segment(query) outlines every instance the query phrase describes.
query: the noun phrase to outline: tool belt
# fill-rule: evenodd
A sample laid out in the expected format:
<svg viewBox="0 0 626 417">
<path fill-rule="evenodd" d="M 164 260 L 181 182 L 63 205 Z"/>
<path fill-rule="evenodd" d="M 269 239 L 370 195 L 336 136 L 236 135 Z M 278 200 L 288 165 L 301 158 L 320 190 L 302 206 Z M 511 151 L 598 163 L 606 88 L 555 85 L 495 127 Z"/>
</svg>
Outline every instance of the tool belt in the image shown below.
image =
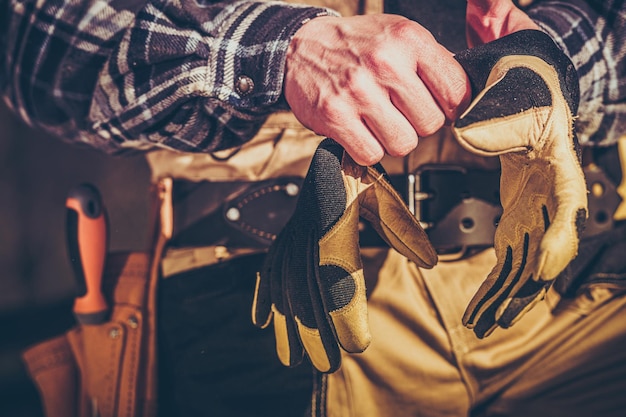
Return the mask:
<svg viewBox="0 0 626 417">
<path fill-rule="evenodd" d="M 168 246 L 172 248 L 197 247 L 254 248 L 266 250 L 292 215 L 303 179 L 299 177 L 282 177 L 258 182 L 202 182 L 174 181 L 172 198 L 173 204 L 174 232 Z M 428 232 L 433 243 L 440 253 L 463 253 L 470 248 L 487 247 L 493 245 L 493 235 L 501 210 L 498 202 L 499 172 L 470 169 L 454 166 L 433 165 L 424 167 L 411 175 L 391 175 L 390 180 Z M 360 243 L 362 247 L 385 247 L 385 243 L 365 221 L 361 224 Z"/>
<path fill-rule="evenodd" d="M 303 179 L 299 177 L 282 177 L 258 182 L 208 182 L 173 181 L 173 235 L 168 245 L 172 248 L 199 247 L 219 247 L 229 250 L 244 248 L 263 250 L 269 246 L 292 215 Z M 389 179 L 429 235 L 430 240 L 443 260 L 453 260 L 492 246 L 495 230 L 502 212 L 499 200 L 499 170 L 471 169 L 456 165 L 431 164 L 421 166 L 413 172 L 403 175 L 391 175 Z M 589 218 L 586 225 L 585 238 L 613 229 L 614 223 L 612 215 L 622 198 L 616 193 L 621 173 L 609 174 L 607 169 L 595 163 L 588 163 L 584 167 L 589 189 Z M 385 243 L 364 220 L 360 232 L 360 246 L 365 247 L 385 247 Z M 606 153 L 616 155 L 616 151 Z"/>
<path fill-rule="evenodd" d="M 167 222 L 168 216 L 170 181 L 163 181 L 156 185 L 153 195 L 155 199 L 153 219 L 155 226 L 151 249 L 147 252 L 111 252 L 107 254 L 102 275 L 102 292 L 111 310 L 107 320 L 99 324 L 78 324 L 65 333 L 27 348 L 22 354 L 26 368 L 40 395 L 45 417 L 154 417 L 157 413 L 156 297 L 162 252 L 172 227 Z"/>
<path fill-rule="evenodd" d="M 103 292 L 113 307 L 108 321 L 95 325 L 78 325 L 61 335 L 31 347 L 23 352 L 22 356 L 31 378 L 37 386 L 46 417 L 77 417 L 100 416 L 121 417 L 154 416 L 156 411 L 155 378 L 153 370 L 155 354 L 149 335 L 154 334 L 153 324 L 149 318 L 153 316 L 152 308 L 147 301 L 150 287 L 149 272 L 150 256 L 146 253 L 112 253 L 107 257 L 105 271 L 103 275 Z"/>
</svg>

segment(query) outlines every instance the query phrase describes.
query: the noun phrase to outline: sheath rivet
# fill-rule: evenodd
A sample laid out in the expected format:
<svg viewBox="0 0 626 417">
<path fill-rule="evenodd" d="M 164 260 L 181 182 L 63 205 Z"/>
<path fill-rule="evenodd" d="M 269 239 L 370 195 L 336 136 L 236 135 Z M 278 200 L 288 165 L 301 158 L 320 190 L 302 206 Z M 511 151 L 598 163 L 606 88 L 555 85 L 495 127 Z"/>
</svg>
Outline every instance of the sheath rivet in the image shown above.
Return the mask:
<svg viewBox="0 0 626 417">
<path fill-rule="evenodd" d="M 118 328 L 112 328 L 109 333 L 109 337 L 112 339 L 117 339 L 120 335 L 121 332 L 120 331 Z"/>
<path fill-rule="evenodd" d="M 128 320 L 128 324 L 131 328 L 135 329 L 138 327 L 139 323 L 138 319 L 134 316 L 130 316 Z"/>
<path fill-rule="evenodd" d="M 228 209 L 226 213 L 226 218 L 231 221 L 237 221 L 240 219 L 241 215 L 239 210 L 235 207 L 232 207 Z"/>
<path fill-rule="evenodd" d="M 299 187 L 297 184 L 293 183 L 289 183 L 285 185 L 285 191 L 287 195 L 293 197 L 298 195 L 299 191 Z"/>
</svg>

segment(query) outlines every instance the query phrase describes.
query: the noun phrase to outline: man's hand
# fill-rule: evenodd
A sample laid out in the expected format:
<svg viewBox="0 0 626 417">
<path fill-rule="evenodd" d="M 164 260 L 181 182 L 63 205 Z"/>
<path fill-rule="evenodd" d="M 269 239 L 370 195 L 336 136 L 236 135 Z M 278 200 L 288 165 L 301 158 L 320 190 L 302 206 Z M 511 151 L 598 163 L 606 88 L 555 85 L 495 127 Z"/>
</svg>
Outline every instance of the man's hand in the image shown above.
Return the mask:
<svg viewBox="0 0 626 417">
<path fill-rule="evenodd" d="M 319 146 L 313 158 L 302 188 L 294 214 L 270 248 L 263 268 L 259 271 L 252 314 L 254 323 L 263 329 L 273 320 L 278 357 L 285 366 L 294 366 L 302 362 L 305 351 L 315 368 L 322 372 L 332 372 L 338 369 L 341 360 L 340 347 L 352 353 L 365 351 L 370 342 L 365 284 L 359 248 L 359 217 L 365 218 L 386 242 L 420 267 L 430 268 L 437 262 L 437 256 L 424 231 L 389 182 L 381 166 L 365 167 L 356 164 L 336 142 L 326 138 Z"/>
<path fill-rule="evenodd" d="M 497 263 L 470 303 L 463 318 L 463 323 L 474 330 L 478 337 L 486 337 L 497 327 L 509 327 L 542 298 L 553 281 L 577 253 L 579 239 L 587 213 L 586 184 L 580 164 L 577 141 L 573 129 L 573 120 L 577 110 L 579 95 L 578 78 L 572 63 L 545 33 L 534 30 L 518 32 L 458 54 L 457 58 L 467 70 L 477 95 L 467 111 L 455 123 L 454 132 L 461 145 L 475 153 L 487 156 L 500 155 L 501 179 L 500 191 L 503 213 L 495 235 Z"/>
<path fill-rule="evenodd" d="M 466 37 L 469 48 L 489 42 L 517 31 L 529 29 L 538 29 L 538 26 L 521 10 L 514 5 L 512 1 L 508 0 L 468 0 L 466 10 Z"/>
<path fill-rule="evenodd" d="M 288 50 L 284 91 L 286 99 L 296 117 L 306 126 L 321 135 L 331 137 L 341 144 L 358 164 L 371 165 L 379 161 L 385 153 L 394 156 L 405 156 L 417 146 L 418 137 L 432 134 L 449 121 L 455 120 L 470 100 L 470 89 L 466 74 L 451 53 L 438 43 L 427 30 L 415 22 L 396 15 L 368 15 L 342 18 L 334 17 L 321 17 L 311 20 L 296 32 Z"/>
</svg>

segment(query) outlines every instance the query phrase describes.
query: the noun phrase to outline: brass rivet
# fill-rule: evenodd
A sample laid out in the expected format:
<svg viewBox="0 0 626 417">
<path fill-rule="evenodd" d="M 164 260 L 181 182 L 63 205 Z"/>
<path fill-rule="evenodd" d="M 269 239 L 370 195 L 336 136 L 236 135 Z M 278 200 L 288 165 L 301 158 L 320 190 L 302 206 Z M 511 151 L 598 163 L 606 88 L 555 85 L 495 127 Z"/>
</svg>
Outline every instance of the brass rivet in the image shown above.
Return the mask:
<svg viewBox="0 0 626 417">
<path fill-rule="evenodd" d="M 116 339 L 120 336 L 121 332 L 120 329 L 115 327 L 116 328 L 112 328 L 109 333 L 109 337 L 112 339 Z"/>
<path fill-rule="evenodd" d="M 128 324 L 131 328 L 136 329 L 139 325 L 139 321 L 135 316 L 131 316 L 128 320 Z"/>
<path fill-rule="evenodd" d="M 236 91 L 242 96 L 250 94 L 254 89 L 254 84 L 253 80 L 249 77 L 244 75 L 237 76 L 236 85 Z"/>
</svg>

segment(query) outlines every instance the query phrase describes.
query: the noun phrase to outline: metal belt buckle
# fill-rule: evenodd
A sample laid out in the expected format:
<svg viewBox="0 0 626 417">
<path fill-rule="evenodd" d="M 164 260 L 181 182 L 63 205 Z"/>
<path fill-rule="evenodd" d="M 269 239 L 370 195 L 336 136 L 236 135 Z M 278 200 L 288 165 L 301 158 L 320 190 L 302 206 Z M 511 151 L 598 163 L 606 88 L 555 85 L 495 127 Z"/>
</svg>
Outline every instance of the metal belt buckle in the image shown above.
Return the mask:
<svg viewBox="0 0 626 417">
<path fill-rule="evenodd" d="M 456 260 L 462 258 L 471 250 L 493 246 L 495 229 L 502 213 L 499 198 L 499 171 L 491 170 L 470 169 L 454 165 L 436 165 L 423 165 L 414 173 L 408 175 L 408 206 L 427 233 L 441 260 Z"/>
</svg>

